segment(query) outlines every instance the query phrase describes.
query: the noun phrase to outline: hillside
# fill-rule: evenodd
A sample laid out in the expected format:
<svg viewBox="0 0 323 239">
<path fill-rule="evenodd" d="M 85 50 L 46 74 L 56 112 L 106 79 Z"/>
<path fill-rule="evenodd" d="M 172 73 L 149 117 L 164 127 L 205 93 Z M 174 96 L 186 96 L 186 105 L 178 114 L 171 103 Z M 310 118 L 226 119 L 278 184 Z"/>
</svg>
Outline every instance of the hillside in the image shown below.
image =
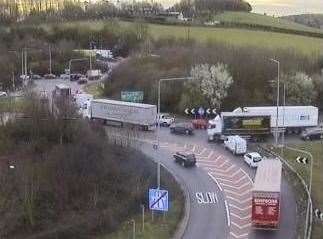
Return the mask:
<svg viewBox="0 0 323 239">
<path fill-rule="evenodd" d="M 295 23 L 301 24 L 323 30 L 323 14 L 303 14 L 301 15 L 294 15 L 283 17 L 282 18 L 287 20 L 297 22 Z"/>
<path fill-rule="evenodd" d="M 263 15 L 254 13 L 238 12 L 227 11 L 223 13 L 219 14 L 214 17 L 214 20 L 219 21 L 223 23 L 236 24 L 246 24 L 251 25 L 251 27 L 256 25 L 271 28 L 290 30 L 307 32 L 314 33 L 322 33 L 323 35 L 323 30 L 307 26 L 296 22 L 291 19 L 277 18 L 270 16 Z M 323 14 L 322 16 L 322 22 L 323 20 Z"/>
</svg>

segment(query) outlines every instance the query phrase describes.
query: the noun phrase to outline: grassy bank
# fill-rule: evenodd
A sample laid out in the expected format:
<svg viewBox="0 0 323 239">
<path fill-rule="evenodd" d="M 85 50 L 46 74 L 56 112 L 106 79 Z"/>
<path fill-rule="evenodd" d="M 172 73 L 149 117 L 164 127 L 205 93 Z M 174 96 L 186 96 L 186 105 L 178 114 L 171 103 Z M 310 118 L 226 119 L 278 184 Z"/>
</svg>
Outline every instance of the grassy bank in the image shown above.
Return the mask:
<svg viewBox="0 0 323 239">
<path fill-rule="evenodd" d="M 322 189 L 323 181 L 323 173 L 322 175 L 323 169 L 323 141 L 321 142 L 308 142 L 298 145 L 290 145 L 293 147 L 311 152 L 313 156 L 314 160 L 313 169 L 312 192 L 313 207 L 323 209 L 323 193 Z M 296 159 L 297 156 L 307 156 L 295 152 L 291 150 L 285 149 L 283 158 L 284 157 L 304 179 L 307 184 L 309 181 L 310 165 L 306 166 L 297 162 Z M 323 238 L 323 228 L 322 223 L 314 219 L 313 224 L 312 239 L 319 239 Z"/>
<path fill-rule="evenodd" d="M 178 223 L 181 218 L 183 205 L 178 199 L 172 203 L 170 211 L 164 215 L 162 213 L 156 214 L 152 217 L 152 213 L 146 210 L 144 218 L 145 219 L 144 226 L 144 231 L 143 229 L 142 218 L 142 214 L 135 215 L 134 217 L 130 219 L 121 226 L 117 232 L 110 234 L 106 236 L 99 237 L 98 239 L 128 239 L 132 238 L 133 232 L 133 225 L 131 220 L 135 220 L 136 229 L 135 234 L 135 239 L 152 239 L 150 238 L 159 239 L 168 239 L 172 237 Z"/>
</svg>

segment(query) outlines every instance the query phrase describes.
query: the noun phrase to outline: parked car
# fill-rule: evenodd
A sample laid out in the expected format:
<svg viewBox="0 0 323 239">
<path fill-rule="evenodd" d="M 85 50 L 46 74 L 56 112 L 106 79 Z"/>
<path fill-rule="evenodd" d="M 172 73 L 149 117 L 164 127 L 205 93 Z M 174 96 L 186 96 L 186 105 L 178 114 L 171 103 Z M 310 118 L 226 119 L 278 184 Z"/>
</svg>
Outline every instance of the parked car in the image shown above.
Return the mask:
<svg viewBox="0 0 323 239">
<path fill-rule="evenodd" d="M 172 156 L 176 159 L 174 161 L 179 164 L 184 166 L 185 167 L 192 167 L 196 165 L 196 158 L 194 154 L 189 154 L 178 152 L 177 152 Z"/>
<path fill-rule="evenodd" d="M 251 152 L 244 155 L 244 160 L 250 167 L 254 167 L 254 168 L 258 167 L 259 162 L 262 160 L 262 156 L 259 153 L 255 152 Z"/>
<path fill-rule="evenodd" d="M 7 97 L 8 96 L 6 92 L 0 91 L 0 97 Z"/>
<path fill-rule="evenodd" d="M 52 74 L 45 74 L 44 77 L 46 79 L 55 79 L 56 77 L 56 75 Z"/>
<path fill-rule="evenodd" d="M 67 74 L 62 74 L 61 73 L 60 78 L 64 80 L 68 80 L 69 79 L 69 75 Z"/>
<path fill-rule="evenodd" d="M 323 127 L 315 127 L 317 128 L 308 129 L 302 132 L 301 137 L 304 140 L 316 140 L 323 139 Z"/>
<path fill-rule="evenodd" d="M 188 135 L 192 135 L 193 133 L 193 125 L 190 123 L 175 123 L 170 126 L 170 132 L 173 133 L 184 134 Z"/>
<path fill-rule="evenodd" d="M 169 114 L 167 113 L 161 113 L 159 117 L 159 123 L 161 126 L 165 126 L 168 127 L 173 123 L 174 123 L 175 120 L 176 119 Z"/>
<path fill-rule="evenodd" d="M 33 80 L 38 80 L 43 78 L 39 75 L 35 74 L 34 74 L 32 75 L 31 76 L 32 81 Z"/>
<path fill-rule="evenodd" d="M 192 120 L 192 123 L 195 129 L 207 129 L 208 125 L 208 120 L 204 119 L 196 119 Z"/>
<path fill-rule="evenodd" d="M 76 82 L 79 84 L 86 84 L 88 82 L 87 79 L 88 78 L 83 77 L 81 78 Z"/>
</svg>

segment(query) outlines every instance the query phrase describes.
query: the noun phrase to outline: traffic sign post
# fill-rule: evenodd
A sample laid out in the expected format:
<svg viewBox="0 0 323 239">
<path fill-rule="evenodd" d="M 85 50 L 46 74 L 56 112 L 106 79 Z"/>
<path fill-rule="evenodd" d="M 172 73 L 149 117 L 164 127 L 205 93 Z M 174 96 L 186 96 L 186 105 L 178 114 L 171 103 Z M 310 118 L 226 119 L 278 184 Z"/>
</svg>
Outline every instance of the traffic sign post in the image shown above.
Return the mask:
<svg viewBox="0 0 323 239">
<path fill-rule="evenodd" d="M 162 211 L 167 212 L 169 208 L 169 204 L 168 191 L 166 190 L 153 189 L 149 189 L 149 206 L 150 210 Z"/>
</svg>

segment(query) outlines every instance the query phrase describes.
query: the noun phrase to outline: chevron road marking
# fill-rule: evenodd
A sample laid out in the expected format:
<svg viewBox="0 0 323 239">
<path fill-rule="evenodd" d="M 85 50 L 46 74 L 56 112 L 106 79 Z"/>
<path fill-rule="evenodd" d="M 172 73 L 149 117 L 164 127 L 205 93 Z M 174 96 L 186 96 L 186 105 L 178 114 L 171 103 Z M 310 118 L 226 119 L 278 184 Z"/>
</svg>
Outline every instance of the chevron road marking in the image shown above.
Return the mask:
<svg viewBox="0 0 323 239">
<path fill-rule="evenodd" d="M 240 229 L 244 229 L 251 226 L 251 223 L 243 224 L 245 225 L 241 226 L 236 223 L 231 221 L 231 224 L 239 228 Z"/>
<path fill-rule="evenodd" d="M 251 209 L 252 206 L 250 205 L 243 208 L 240 208 L 240 207 L 233 204 L 229 204 L 229 206 L 237 209 L 241 211 L 248 210 L 246 209 Z"/>
<path fill-rule="evenodd" d="M 236 192 L 231 190 L 225 189 L 224 190 L 224 191 L 241 197 L 243 196 L 251 193 L 251 190 L 248 190 L 242 193 Z"/>
<path fill-rule="evenodd" d="M 232 197 L 231 196 L 227 196 L 226 198 L 234 201 L 240 204 L 243 204 L 249 201 L 250 203 L 252 199 L 251 197 L 250 197 L 244 200 L 240 200 Z"/>
<path fill-rule="evenodd" d="M 218 166 L 220 168 L 224 166 L 228 161 L 229 160 L 224 160 L 223 163 Z"/>
<path fill-rule="evenodd" d="M 243 234 L 239 235 L 234 234 L 236 233 L 230 232 L 230 235 L 236 238 L 241 238 L 248 237 L 248 233 Z"/>
<path fill-rule="evenodd" d="M 231 188 L 239 190 L 240 189 L 250 185 L 250 183 L 248 182 L 245 183 L 240 186 L 235 186 L 224 183 L 221 182 L 221 184 L 222 186 Z M 230 182 L 232 182 L 231 180 Z"/>
<path fill-rule="evenodd" d="M 251 219 L 251 215 L 250 214 L 246 216 L 242 217 L 240 217 L 240 216 L 236 214 L 231 212 L 230 215 L 237 218 L 241 220 Z"/>
<path fill-rule="evenodd" d="M 204 166 L 204 168 L 211 172 L 214 172 L 227 173 L 232 169 L 236 166 L 234 165 L 229 166 L 227 169 L 209 168 L 209 165 L 204 165 L 203 166 L 203 162 L 201 165 L 202 167 Z"/>
<path fill-rule="evenodd" d="M 233 174 L 228 176 L 227 174 L 219 173 L 220 172 L 216 172 L 214 173 L 218 176 L 222 176 L 225 177 L 229 179 L 234 179 L 235 176 L 239 173 L 240 173 L 240 170 L 237 170 L 237 171 L 233 173 Z"/>
<path fill-rule="evenodd" d="M 218 180 L 223 181 L 230 183 L 232 183 L 234 185 L 238 184 L 240 182 L 247 177 L 245 175 L 243 176 L 239 179 L 237 181 L 227 180 L 229 179 L 219 178 L 217 177 Z M 223 184 L 224 186 L 224 183 L 220 183 Z"/>
</svg>

